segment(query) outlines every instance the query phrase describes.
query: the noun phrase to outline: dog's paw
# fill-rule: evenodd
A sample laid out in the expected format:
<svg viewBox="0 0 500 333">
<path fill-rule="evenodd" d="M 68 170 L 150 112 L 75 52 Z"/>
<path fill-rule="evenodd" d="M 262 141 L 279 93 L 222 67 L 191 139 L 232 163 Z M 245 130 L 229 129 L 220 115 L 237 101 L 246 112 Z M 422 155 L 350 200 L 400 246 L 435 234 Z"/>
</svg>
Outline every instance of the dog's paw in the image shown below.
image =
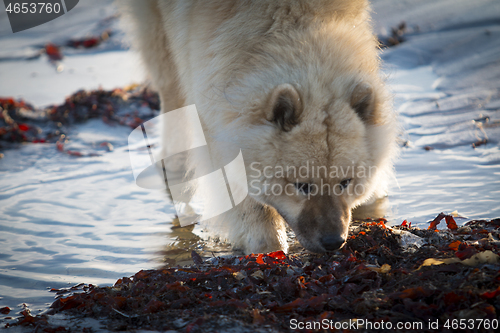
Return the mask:
<svg viewBox="0 0 500 333">
<path fill-rule="evenodd" d="M 288 252 L 288 246 L 286 232 L 281 230 L 267 230 L 267 232 L 264 230 L 260 230 L 252 233 L 247 233 L 241 243 L 236 247 L 242 248 L 245 254 L 256 253 L 267 253 L 277 251 L 282 251 L 286 253 Z"/>
</svg>

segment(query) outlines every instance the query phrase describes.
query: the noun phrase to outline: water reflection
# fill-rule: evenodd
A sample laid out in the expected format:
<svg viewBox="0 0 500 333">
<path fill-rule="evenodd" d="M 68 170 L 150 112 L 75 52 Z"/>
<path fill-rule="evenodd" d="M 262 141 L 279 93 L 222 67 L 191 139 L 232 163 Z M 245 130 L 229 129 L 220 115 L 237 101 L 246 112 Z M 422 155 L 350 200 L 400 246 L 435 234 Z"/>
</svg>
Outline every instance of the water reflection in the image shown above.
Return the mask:
<svg viewBox="0 0 500 333">
<path fill-rule="evenodd" d="M 195 251 L 203 257 L 214 257 L 233 254 L 233 252 L 230 244 L 219 240 L 220 239 L 207 236 L 205 231 L 197 224 L 193 224 L 182 227 L 177 216 L 172 221 L 171 226 L 171 230 L 168 234 L 168 242 L 159 253 L 162 259 L 162 263 L 167 266 L 185 265 L 192 264 L 191 252 Z"/>
</svg>

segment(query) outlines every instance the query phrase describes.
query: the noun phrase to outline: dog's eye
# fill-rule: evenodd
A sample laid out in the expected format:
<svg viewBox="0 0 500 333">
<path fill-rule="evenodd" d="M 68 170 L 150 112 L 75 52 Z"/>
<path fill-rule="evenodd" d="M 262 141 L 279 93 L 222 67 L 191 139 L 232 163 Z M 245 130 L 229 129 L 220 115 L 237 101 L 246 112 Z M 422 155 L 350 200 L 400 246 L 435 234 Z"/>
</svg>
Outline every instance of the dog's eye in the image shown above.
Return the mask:
<svg viewBox="0 0 500 333">
<path fill-rule="evenodd" d="M 311 190 L 311 184 L 307 183 L 294 183 L 295 187 L 304 194 L 309 194 Z"/>
<path fill-rule="evenodd" d="M 345 179 L 340 182 L 340 186 L 344 189 L 347 188 L 347 187 L 350 183 L 352 179 Z"/>
</svg>

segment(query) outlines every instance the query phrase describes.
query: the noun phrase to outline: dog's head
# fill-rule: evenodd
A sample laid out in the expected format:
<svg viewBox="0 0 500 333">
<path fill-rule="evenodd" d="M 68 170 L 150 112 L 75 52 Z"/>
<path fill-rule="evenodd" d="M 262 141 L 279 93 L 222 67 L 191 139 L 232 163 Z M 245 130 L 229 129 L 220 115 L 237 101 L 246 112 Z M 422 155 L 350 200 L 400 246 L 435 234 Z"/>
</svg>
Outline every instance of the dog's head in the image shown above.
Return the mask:
<svg viewBox="0 0 500 333">
<path fill-rule="evenodd" d="M 309 29 L 289 29 L 284 33 L 270 35 L 269 42 L 262 42 L 254 47 L 254 51 L 231 76 L 232 80 L 224 91 L 234 111 L 223 127 L 232 130 L 230 138 L 243 148 L 248 178 L 249 194 L 259 201 L 274 208 L 295 232 L 298 239 L 305 248 L 315 252 L 323 252 L 341 248 L 347 237 L 352 208 L 368 200 L 376 190 L 380 195 L 382 178 L 391 167 L 396 131 L 395 118 L 388 104 L 390 100 L 380 75 L 375 39 L 364 22 L 342 22 L 334 20 L 326 25 L 313 26 Z"/>
<path fill-rule="evenodd" d="M 307 249 L 314 252 L 332 251 L 341 248 L 346 241 L 352 208 L 364 201 L 373 193 L 374 181 L 378 173 L 373 141 L 377 137 L 370 137 L 369 127 L 376 123 L 377 99 L 372 84 L 358 80 L 349 85 L 344 82 L 333 83 L 334 93 L 323 93 L 319 91 L 313 94 L 301 91 L 292 84 L 282 84 L 275 87 L 269 95 L 263 108 L 267 130 L 263 131 L 266 143 L 253 158 L 249 172 L 249 191 L 252 196 L 261 202 L 274 207 L 294 231 L 301 244 Z"/>
</svg>

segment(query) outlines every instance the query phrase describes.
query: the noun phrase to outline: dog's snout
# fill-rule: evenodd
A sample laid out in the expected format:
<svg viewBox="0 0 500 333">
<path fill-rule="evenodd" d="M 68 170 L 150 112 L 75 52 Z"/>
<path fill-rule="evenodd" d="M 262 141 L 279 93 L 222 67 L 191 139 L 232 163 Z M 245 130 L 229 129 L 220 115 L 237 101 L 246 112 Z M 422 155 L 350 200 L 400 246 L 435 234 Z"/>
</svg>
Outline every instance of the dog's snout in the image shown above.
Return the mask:
<svg viewBox="0 0 500 333">
<path fill-rule="evenodd" d="M 339 249 L 344 245 L 345 241 L 341 236 L 335 235 L 326 235 L 321 238 L 321 240 L 322 246 L 328 251 L 333 251 Z"/>
</svg>

